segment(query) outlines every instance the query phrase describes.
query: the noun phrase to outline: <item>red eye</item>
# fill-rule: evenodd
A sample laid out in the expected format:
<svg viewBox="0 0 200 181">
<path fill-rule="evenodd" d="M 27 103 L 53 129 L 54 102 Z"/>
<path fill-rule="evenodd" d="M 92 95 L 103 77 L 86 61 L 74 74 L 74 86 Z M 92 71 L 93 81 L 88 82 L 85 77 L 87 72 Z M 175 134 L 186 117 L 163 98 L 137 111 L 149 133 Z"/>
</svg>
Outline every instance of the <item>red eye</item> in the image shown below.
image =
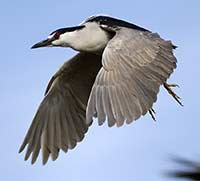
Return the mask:
<svg viewBox="0 0 200 181">
<path fill-rule="evenodd" d="M 57 31 L 54 35 L 55 40 L 56 39 L 59 39 L 60 35 L 59 31 L 58 33 Z"/>
</svg>

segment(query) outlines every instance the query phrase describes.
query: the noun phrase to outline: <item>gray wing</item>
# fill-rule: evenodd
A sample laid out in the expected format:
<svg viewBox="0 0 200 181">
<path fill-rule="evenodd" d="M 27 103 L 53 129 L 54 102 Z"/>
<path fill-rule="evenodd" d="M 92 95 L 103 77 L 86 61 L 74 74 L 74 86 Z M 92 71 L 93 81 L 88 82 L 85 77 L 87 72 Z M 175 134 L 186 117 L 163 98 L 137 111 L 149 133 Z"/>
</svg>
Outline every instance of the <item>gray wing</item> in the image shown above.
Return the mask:
<svg viewBox="0 0 200 181">
<path fill-rule="evenodd" d="M 138 119 L 141 115 L 145 115 L 151 109 L 153 104 L 156 100 L 160 85 L 166 82 L 167 79 L 176 67 L 176 59 L 173 54 L 172 50 L 174 47 L 170 41 L 165 41 L 157 34 L 149 32 L 144 32 L 126 28 L 115 29 L 116 35 L 112 38 L 103 52 L 102 61 L 103 66 L 100 70 L 97 76 L 90 95 L 87 108 L 87 124 L 92 121 L 93 116 L 97 116 L 98 118 L 99 125 L 103 124 L 107 117 L 109 127 L 112 126 L 116 123 L 119 126 L 123 125 L 124 121 L 129 124 L 134 120 Z M 110 29 L 103 24 L 104 28 Z"/>
<path fill-rule="evenodd" d="M 74 148 L 78 142 L 80 142 L 83 138 L 88 129 L 88 125 L 85 123 L 86 115 L 86 107 L 90 92 L 96 76 L 98 72 L 101 67 L 101 57 L 97 55 L 94 55 L 86 53 L 79 53 L 70 60 L 65 63 L 51 79 L 47 88 L 45 97 L 39 107 L 22 145 L 19 151 L 20 152 L 28 145 L 25 157 L 25 160 L 27 160 L 32 152 L 32 163 L 34 163 L 38 156 L 40 149 L 42 150 L 43 163 L 44 165 L 47 161 L 50 154 L 53 160 L 57 159 L 60 148 L 65 152 L 69 149 Z"/>
</svg>

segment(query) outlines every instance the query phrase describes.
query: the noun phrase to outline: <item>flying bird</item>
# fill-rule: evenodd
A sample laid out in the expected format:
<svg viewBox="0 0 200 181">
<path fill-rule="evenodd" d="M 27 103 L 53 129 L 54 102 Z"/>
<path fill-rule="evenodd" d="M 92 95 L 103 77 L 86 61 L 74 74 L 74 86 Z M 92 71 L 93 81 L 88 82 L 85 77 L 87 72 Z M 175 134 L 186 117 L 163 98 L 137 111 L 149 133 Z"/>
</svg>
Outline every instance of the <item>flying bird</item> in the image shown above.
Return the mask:
<svg viewBox="0 0 200 181">
<path fill-rule="evenodd" d="M 157 33 L 153 33 L 146 29 L 122 20 L 107 16 L 98 15 L 90 17 L 78 26 L 57 29 L 50 34 L 47 39 L 40 42 L 32 46 L 32 48 L 49 47 L 69 47 L 79 52 L 73 57 L 64 63 L 61 67 L 50 80 L 46 90 L 44 98 L 39 107 L 19 151 L 20 153 L 27 146 L 25 158 L 26 161 L 32 153 L 32 165 L 36 160 L 41 149 L 44 165 L 51 154 L 52 160 L 56 160 L 60 150 L 67 151 L 74 148 L 78 142 L 82 140 L 93 120 L 96 117 L 100 126 L 106 121 L 109 127 L 116 125 L 119 127 L 125 123 L 129 124 L 149 112 L 154 120 L 153 104 L 157 99 L 157 95 L 162 84 L 166 89 L 175 99 L 181 106 L 180 98 L 175 94 L 171 88 L 177 86 L 176 84 L 169 84 L 166 82 L 176 67 L 176 60 L 172 50 L 176 48 L 172 43 L 161 38 Z"/>
</svg>

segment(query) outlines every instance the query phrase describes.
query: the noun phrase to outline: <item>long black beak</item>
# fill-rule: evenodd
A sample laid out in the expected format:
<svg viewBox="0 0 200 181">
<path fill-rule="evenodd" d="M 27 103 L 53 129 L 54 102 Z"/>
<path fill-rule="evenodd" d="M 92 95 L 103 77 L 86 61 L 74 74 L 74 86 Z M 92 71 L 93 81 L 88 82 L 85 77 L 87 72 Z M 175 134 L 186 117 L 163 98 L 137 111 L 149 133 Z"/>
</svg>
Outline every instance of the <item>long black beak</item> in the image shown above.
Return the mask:
<svg viewBox="0 0 200 181">
<path fill-rule="evenodd" d="M 52 41 L 54 40 L 51 38 L 49 39 L 48 39 L 41 41 L 38 43 L 34 44 L 31 48 L 32 49 L 37 48 L 50 46 Z"/>
</svg>

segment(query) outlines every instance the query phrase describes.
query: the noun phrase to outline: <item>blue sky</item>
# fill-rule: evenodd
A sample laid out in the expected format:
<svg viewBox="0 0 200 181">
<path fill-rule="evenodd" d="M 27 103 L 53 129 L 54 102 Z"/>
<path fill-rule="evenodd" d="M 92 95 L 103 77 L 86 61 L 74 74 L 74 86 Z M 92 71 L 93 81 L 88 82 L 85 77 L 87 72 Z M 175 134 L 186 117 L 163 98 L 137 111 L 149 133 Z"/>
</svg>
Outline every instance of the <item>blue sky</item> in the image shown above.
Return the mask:
<svg viewBox="0 0 200 181">
<path fill-rule="evenodd" d="M 159 0 L 147 1 L 142 0 L 138 1 L 131 0 L 117 1 L 112 0 L 108 1 L 66 1 L 62 0 L 52 1 L 43 0 L 27 1 L 1 1 L 0 20 L 1 24 L 0 33 L 1 37 L 0 86 L 0 113 L 1 117 L 0 140 L 1 145 L 0 154 L 0 180 L 50 180 L 93 181 L 112 180 L 119 181 L 123 180 L 152 181 L 168 181 L 173 180 L 162 175 L 164 171 L 176 168 L 175 164 L 171 163 L 170 158 L 173 154 L 195 159 L 199 158 L 200 144 L 198 144 L 200 122 L 198 113 L 200 107 L 199 94 L 200 88 L 199 81 L 200 51 L 199 46 L 200 38 L 199 34 L 200 30 L 200 1 L 196 0 L 187 1 L 179 0 L 157 1 Z M 84 140 L 73 150 L 65 154 L 61 152 L 57 162 L 49 161 L 45 167 L 41 165 L 41 156 L 35 165 L 23 161 L 24 153 L 19 155 L 18 150 L 38 106 L 43 97 L 44 90 L 49 79 L 62 64 L 66 60 L 76 53 L 71 49 L 51 48 L 33 50 L 29 49 L 33 44 L 47 37 L 49 33 L 56 29 L 78 24 L 91 15 L 100 13 L 109 14 L 142 26 L 154 32 L 158 32 L 163 38 L 172 40 L 179 48 L 174 52 L 178 60 L 178 67 L 168 82 L 180 84 L 180 88 L 175 90 L 183 99 L 184 107 L 180 107 L 162 87 L 158 96 L 158 100 L 155 104 L 157 122 L 153 122 L 148 114 L 130 125 L 126 125 L 120 128 L 108 128 L 106 124 L 100 128 L 95 121 L 91 127 Z"/>
</svg>

